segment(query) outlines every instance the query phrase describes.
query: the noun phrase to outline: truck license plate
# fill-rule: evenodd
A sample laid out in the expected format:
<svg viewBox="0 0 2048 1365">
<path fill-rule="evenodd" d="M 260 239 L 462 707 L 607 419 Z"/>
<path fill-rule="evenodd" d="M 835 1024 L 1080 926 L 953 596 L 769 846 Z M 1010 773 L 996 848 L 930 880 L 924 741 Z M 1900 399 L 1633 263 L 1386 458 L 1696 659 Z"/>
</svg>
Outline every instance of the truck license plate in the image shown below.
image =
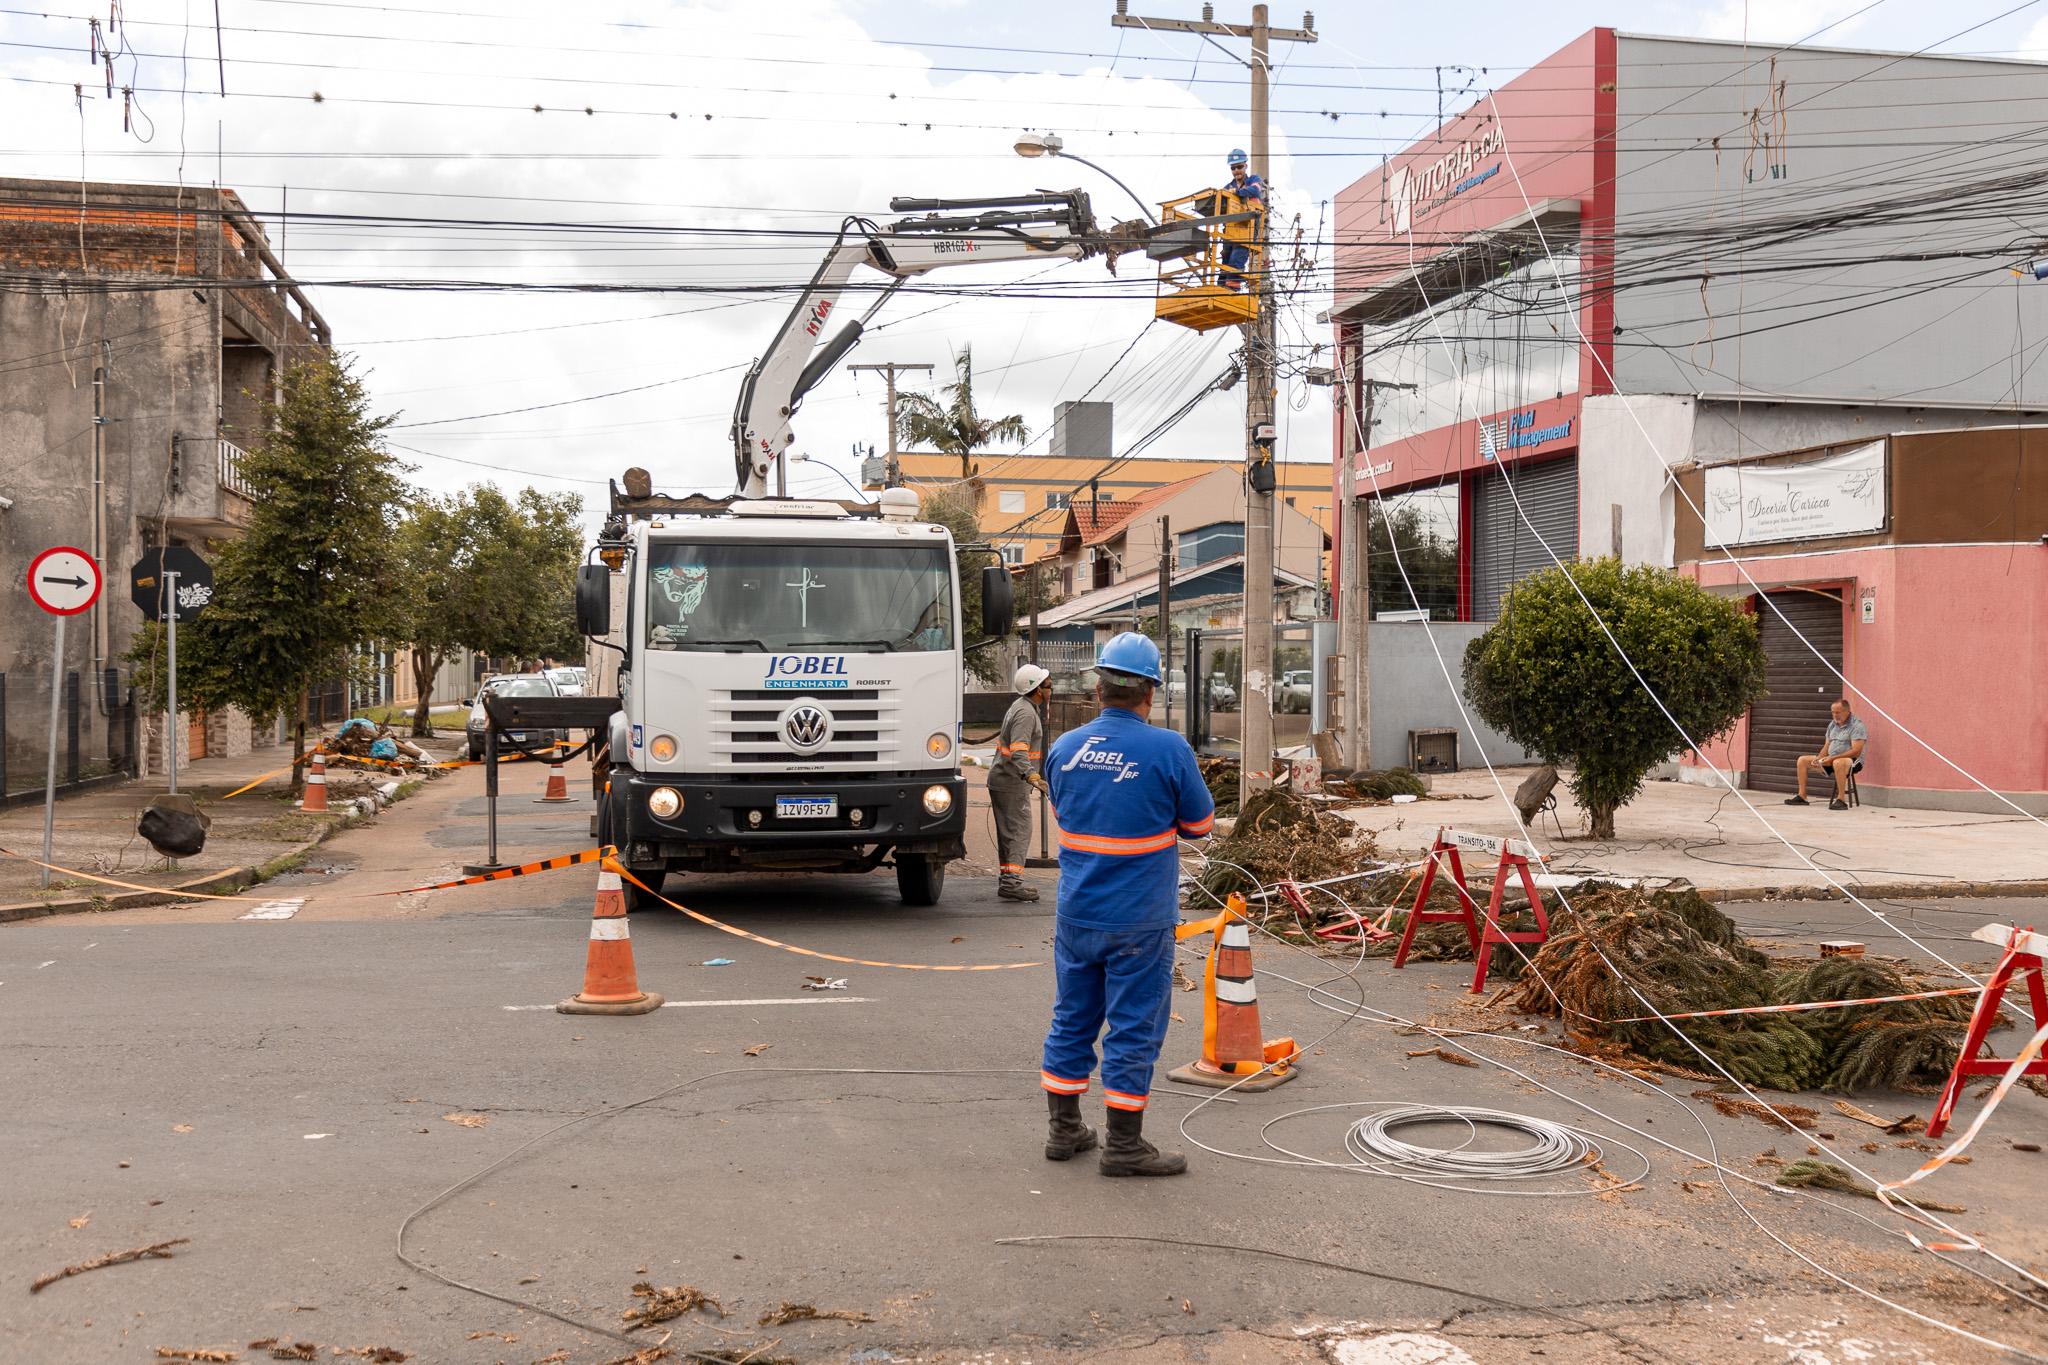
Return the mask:
<svg viewBox="0 0 2048 1365">
<path fill-rule="evenodd" d="M 801 797 L 777 796 L 775 814 L 778 819 L 823 819 L 836 818 L 838 814 L 837 796 L 825 797 Z"/>
</svg>

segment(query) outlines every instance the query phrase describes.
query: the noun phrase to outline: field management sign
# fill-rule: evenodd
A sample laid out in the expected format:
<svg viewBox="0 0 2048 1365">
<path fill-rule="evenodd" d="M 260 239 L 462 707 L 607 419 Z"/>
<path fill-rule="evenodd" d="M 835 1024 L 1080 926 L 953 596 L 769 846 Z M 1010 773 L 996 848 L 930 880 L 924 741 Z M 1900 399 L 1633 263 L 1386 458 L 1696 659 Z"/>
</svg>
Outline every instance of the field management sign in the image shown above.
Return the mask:
<svg viewBox="0 0 2048 1365">
<path fill-rule="evenodd" d="M 1705 545 L 1715 547 L 1867 534 L 1881 530 L 1886 521 L 1885 442 L 1879 440 L 1821 460 L 1792 465 L 1719 465 L 1705 470 Z"/>
</svg>

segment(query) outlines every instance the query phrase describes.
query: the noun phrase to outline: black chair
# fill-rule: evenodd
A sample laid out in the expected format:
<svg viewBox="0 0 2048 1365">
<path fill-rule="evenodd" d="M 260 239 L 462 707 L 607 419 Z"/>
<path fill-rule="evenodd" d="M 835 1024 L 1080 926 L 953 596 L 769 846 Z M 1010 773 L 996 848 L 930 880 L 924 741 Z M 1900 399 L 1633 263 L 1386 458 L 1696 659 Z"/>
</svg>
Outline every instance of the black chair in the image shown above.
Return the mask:
<svg viewBox="0 0 2048 1365">
<path fill-rule="evenodd" d="M 1853 763 L 1846 781 L 1846 803 L 1853 808 L 1860 807 L 1860 797 L 1856 781 L 1856 774 L 1861 771 L 1864 765 L 1862 760 L 1858 759 Z"/>
</svg>

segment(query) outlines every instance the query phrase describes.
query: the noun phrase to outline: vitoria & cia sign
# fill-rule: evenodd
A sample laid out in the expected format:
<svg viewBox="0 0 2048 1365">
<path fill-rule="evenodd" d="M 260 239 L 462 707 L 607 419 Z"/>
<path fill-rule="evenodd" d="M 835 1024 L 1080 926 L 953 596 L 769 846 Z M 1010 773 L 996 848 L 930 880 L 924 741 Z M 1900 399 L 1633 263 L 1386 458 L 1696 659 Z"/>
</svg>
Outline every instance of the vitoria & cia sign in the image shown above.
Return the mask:
<svg viewBox="0 0 2048 1365">
<path fill-rule="evenodd" d="M 1462 143 L 1426 165 L 1404 164 L 1389 172 L 1387 191 L 1391 235 L 1398 237 L 1410 231 L 1415 215 L 1427 213 L 1453 197 L 1475 187 L 1499 173 L 1499 164 L 1479 171 L 1477 166 L 1504 147 L 1505 137 L 1501 123 L 1495 121 L 1479 137 Z"/>
</svg>

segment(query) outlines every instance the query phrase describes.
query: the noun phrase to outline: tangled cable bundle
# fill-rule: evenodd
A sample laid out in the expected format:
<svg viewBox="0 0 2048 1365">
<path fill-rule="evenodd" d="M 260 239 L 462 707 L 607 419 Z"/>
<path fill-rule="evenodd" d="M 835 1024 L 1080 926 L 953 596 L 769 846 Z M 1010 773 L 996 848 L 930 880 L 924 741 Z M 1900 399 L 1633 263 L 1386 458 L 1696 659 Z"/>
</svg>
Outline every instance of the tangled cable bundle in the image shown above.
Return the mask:
<svg viewBox="0 0 2048 1365">
<path fill-rule="evenodd" d="M 1866 959 L 1838 958 L 1803 967 L 1774 969 L 1767 955 L 1740 940 L 1732 922 L 1695 892 L 1650 894 L 1604 885 L 1574 897 L 1571 909 L 1552 913 L 1552 937 L 1533 954 L 1534 968 L 1505 1002 L 1521 1011 L 1555 1015 L 1590 1040 L 1684 1069 L 1701 1064 L 1676 1027 L 1745 1083 L 1788 1092 L 1819 1088 L 1847 1094 L 1883 1085 L 1916 1093 L 1934 1093 L 1955 1063 L 1972 1006 L 1967 996 L 1806 1012 L 1682 1020 L 1676 1024 L 1632 1020 L 1653 1010 L 1666 1014 L 1900 995 L 1913 988 L 1891 967 Z"/>
<path fill-rule="evenodd" d="M 1605 1171 L 1603 1141 L 1584 1130 L 1529 1115 L 1470 1106 L 1436 1106 L 1384 1100 L 1309 1107 L 1284 1114 L 1266 1123 L 1261 1136 L 1268 1146 L 1302 1162 L 1358 1171 L 1451 1190 L 1547 1196 L 1596 1194 L 1630 1185 L 1650 1171 L 1648 1157 L 1632 1146 L 1605 1140 L 1640 1160 L 1643 1169 L 1625 1181 Z M 1350 1124 L 1343 1138 L 1351 1163 L 1329 1162 L 1279 1145 L 1270 1132 L 1278 1124 L 1310 1114 L 1369 1106 L 1375 1110 Z M 1464 1124 L 1466 1140 L 1452 1147 L 1428 1147 L 1394 1136 L 1397 1129 L 1437 1123 Z M 1529 1146 L 1502 1152 L 1475 1147 L 1482 1128 L 1505 1129 L 1530 1136 Z M 1501 1184 L 1588 1176 L 1602 1177 L 1602 1183 L 1553 1189 L 1501 1189 Z"/>
</svg>

